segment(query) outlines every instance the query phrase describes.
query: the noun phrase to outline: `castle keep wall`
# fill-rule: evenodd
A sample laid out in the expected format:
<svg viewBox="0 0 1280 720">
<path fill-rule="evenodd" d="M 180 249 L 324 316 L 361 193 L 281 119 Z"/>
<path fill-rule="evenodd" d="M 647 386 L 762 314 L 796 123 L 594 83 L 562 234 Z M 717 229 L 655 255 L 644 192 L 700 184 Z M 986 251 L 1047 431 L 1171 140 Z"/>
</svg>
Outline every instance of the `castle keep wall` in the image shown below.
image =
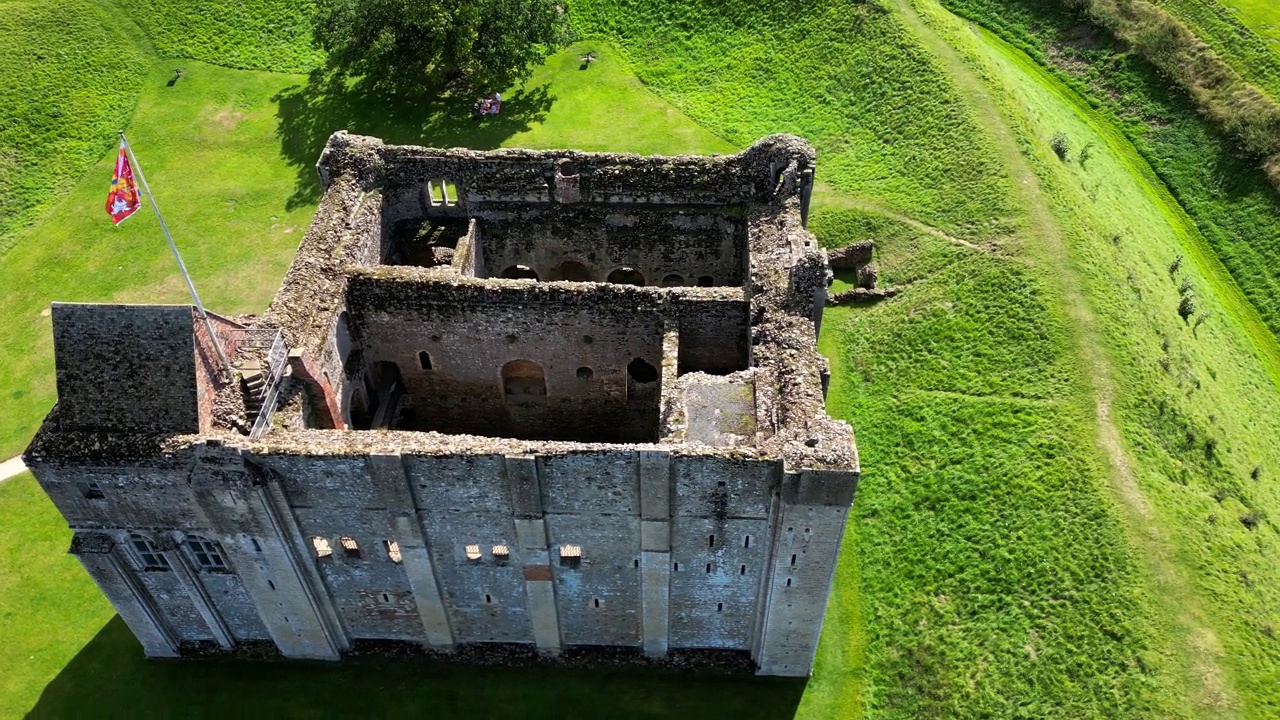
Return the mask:
<svg viewBox="0 0 1280 720">
<path fill-rule="evenodd" d="M 262 403 L 235 343 L 228 351 L 245 376 L 228 386 L 212 381 L 187 307 L 56 306 L 54 317 L 60 398 L 24 458 L 75 533 L 71 549 L 152 657 L 215 652 L 268 643 L 286 657 L 337 660 L 362 641 L 393 642 L 448 654 L 468 645 L 510 645 L 551 658 L 570 648 L 608 647 L 661 661 L 673 650 L 737 652 L 752 659 L 761 674 L 802 676 L 810 671 L 858 468 L 851 430 L 823 412 L 826 364 L 814 349 L 828 275 L 825 255 L 803 227 L 815 158 L 799 139 L 775 135 L 734 156 L 665 158 L 566 151 L 472 151 L 398 147 L 338 132 L 317 164 L 326 193 L 275 300 L 251 329 L 280 330 L 291 354 L 281 402 Z M 251 437 L 233 414 L 262 421 Z"/>
</svg>

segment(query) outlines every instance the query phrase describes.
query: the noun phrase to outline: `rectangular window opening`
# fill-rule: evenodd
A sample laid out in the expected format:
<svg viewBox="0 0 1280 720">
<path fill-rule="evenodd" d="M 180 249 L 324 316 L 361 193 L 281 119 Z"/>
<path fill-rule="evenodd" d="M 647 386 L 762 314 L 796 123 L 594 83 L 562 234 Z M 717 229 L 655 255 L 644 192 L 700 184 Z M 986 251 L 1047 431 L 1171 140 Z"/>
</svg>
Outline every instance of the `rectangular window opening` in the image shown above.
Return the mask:
<svg viewBox="0 0 1280 720">
<path fill-rule="evenodd" d="M 311 539 L 312 545 L 317 557 L 322 559 L 332 557 L 332 549 L 328 539 L 320 536 L 313 536 Z"/>
<path fill-rule="evenodd" d="M 711 563 L 707 563 L 705 567 L 705 571 L 706 573 L 710 573 L 711 572 L 712 564 Z"/>
<path fill-rule="evenodd" d="M 204 538 L 191 536 L 187 538 L 187 543 L 198 566 L 202 570 L 210 572 L 226 572 L 228 568 L 220 548 L 216 543 Z"/>
<path fill-rule="evenodd" d="M 465 546 L 464 550 L 466 558 L 470 561 L 479 561 L 482 556 L 479 544 L 470 544 Z"/>
<path fill-rule="evenodd" d="M 492 598 L 490 594 L 486 594 L 485 596 L 485 600 L 486 604 L 492 604 Z"/>
<path fill-rule="evenodd" d="M 674 563 L 674 571 L 678 572 L 680 569 L 680 565 L 678 562 Z"/>
<path fill-rule="evenodd" d="M 712 535 L 709 535 L 708 543 L 708 547 L 710 548 L 714 548 L 715 538 L 715 534 L 710 534 Z"/>
<path fill-rule="evenodd" d="M 602 607 L 602 603 L 598 597 L 593 599 L 593 603 L 595 608 L 598 609 Z"/>
<path fill-rule="evenodd" d="M 723 602 L 719 602 L 718 604 L 717 602 L 717 612 L 722 612 L 723 610 Z"/>
<path fill-rule="evenodd" d="M 797 561 L 797 555 L 793 553 L 790 560 L 790 564 L 791 566 L 795 566 Z"/>
<path fill-rule="evenodd" d="M 251 543 L 254 551 L 259 553 L 262 552 L 262 548 L 259 542 L 256 538 L 250 538 Z"/>
<path fill-rule="evenodd" d="M 400 548 L 397 540 L 384 540 L 384 545 L 388 558 L 394 563 L 401 563 L 403 558 Z"/>
<path fill-rule="evenodd" d="M 562 567 L 576 568 L 580 566 L 582 555 L 582 550 L 580 546 L 571 544 L 560 545 L 559 552 L 560 562 Z"/>
<path fill-rule="evenodd" d="M 786 586 L 791 588 L 792 584 L 792 578 L 788 578 L 786 581 Z"/>
<path fill-rule="evenodd" d="M 167 571 L 171 569 L 168 560 L 163 554 L 156 543 L 149 539 L 140 537 L 134 537 L 131 542 L 137 554 L 144 571 Z"/>
<path fill-rule="evenodd" d="M 746 565 L 744 564 L 740 566 L 740 575 L 745 575 L 746 571 Z"/>
<path fill-rule="evenodd" d="M 349 536 L 344 536 L 340 538 L 340 543 L 343 549 L 345 558 L 350 559 L 361 559 L 361 553 L 358 544 L 355 539 Z"/>
<path fill-rule="evenodd" d="M 751 536 L 747 534 L 744 538 L 744 548 L 750 548 L 751 544 Z"/>
</svg>

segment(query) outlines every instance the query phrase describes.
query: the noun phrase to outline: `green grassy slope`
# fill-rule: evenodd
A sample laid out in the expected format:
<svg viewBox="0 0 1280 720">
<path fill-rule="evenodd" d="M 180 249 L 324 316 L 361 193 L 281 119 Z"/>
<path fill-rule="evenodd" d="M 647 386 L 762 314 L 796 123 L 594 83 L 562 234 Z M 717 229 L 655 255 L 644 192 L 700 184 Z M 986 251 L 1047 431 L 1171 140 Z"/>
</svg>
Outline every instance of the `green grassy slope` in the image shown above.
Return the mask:
<svg viewBox="0 0 1280 720">
<path fill-rule="evenodd" d="M 988 140 L 973 127 L 960 100 L 945 91 L 946 78 L 891 14 L 875 3 L 846 4 L 824 0 L 798 0 L 781 4 L 580 0 L 570 13 L 578 33 L 610 36 L 624 48 L 642 81 L 700 123 L 739 145 L 771 132 L 793 132 L 813 141 L 822 156 L 821 180 L 839 189 L 875 199 L 964 237 L 991 237 L 1008 231 L 1007 219 L 1014 211 L 1005 193 L 1006 180 L 991 159 Z"/>
<path fill-rule="evenodd" d="M 1262 88 L 1273 97 L 1280 97 L 1280 45 L 1253 30 L 1243 15 L 1221 0 L 1163 0 L 1162 5 L 1173 12 L 1191 27 L 1196 34 L 1224 58 L 1246 79 Z"/>
<path fill-rule="evenodd" d="M 89 0 L 44 1 L 4 0 L 0 4 L 0 33 L 5 39 L 0 58 L 0 168 L 0 254 L 12 244 L 16 232 L 75 182 L 88 164 L 98 160 L 114 140 L 114 133 L 130 121 L 145 72 L 146 60 L 138 46 L 135 27 Z"/>
<path fill-rule="evenodd" d="M 311 45 L 310 14 L 313 3 L 307 0 L 153 0 L 145 5 L 121 3 L 120 8 L 129 14 L 149 35 L 158 53 L 171 58 L 193 59 L 228 67 L 289 72 L 303 72 L 319 66 L 324 56 Z"/>
<path fill-rule="evenodd" d="M 1010 102 L 1028 121 L 1023 133 L 1040 157 L 1041 173 L 1065 225 L 1072 230 L 1073 256 L 1097 312 L 1117 373 L 1121 427 L 1134 462 L 1136 487 L 1116 486 L 1126 505 L 1131 537 L 1156 584 L 1169 626 L 1188 651 L 1164 660 L 1185 664 L 1185 671 L 1201 680 L 1193 691 L 1194 709 L 1211 716 L 1274 717 L 1280 710 L 1280 649 L 1274 639 L 1280 603 L 1280 573 L 1271 559 L 1280 548 L 1272 522 L 1252 524 L 1246 518 L 1280 513 L 1280 492 L 1253 470 L 1279 463 L 1280 407 L 1273 340 L 1252 331 L 1253 318 L 1206 243 L 1127 140 L 1070 90 L 1013 49 L 990 37 L 973 50 L 1003 82 Z M 1049 153 L 1047 138 L 1058 130 L 1094 147 L 1086 162 L 1061 163 Z M 1196 328 L 1176 316 L 1181 277 L 1190 278 L 1198 304 L 1214 314 Z M 1169 273 L 1170 258 L 1186 253 L 1178 273 Z"/>
<path fill-rule="evenodd" d="M 1234 10 L 1245 24 L 1255 32 L 1272 41 L 1280 42 L 1280 6 L 1269 0 L 1221 0 L 1222 4 Z"/>
<path fill-rule="evenodd" d="M 946 0 L 942 3 L 953 11 L 983 24 L 1055 71 L 1058 78 L 1078 91 L 1130 140 L 1183 207 L 1273 332 L 1280 335 L 1280 198 L 1251 160 L 1241 159 L 1222 136 L 1198 116 L 1187 98 L 1171 90 L 1149 66 L 1113 45 L 1106 36 L 1093 33 L 1074 16 L 1033 0 Z M 1075 144 L 1077 151 L 1086 144 L 1078 138 Z"/>
</svg>

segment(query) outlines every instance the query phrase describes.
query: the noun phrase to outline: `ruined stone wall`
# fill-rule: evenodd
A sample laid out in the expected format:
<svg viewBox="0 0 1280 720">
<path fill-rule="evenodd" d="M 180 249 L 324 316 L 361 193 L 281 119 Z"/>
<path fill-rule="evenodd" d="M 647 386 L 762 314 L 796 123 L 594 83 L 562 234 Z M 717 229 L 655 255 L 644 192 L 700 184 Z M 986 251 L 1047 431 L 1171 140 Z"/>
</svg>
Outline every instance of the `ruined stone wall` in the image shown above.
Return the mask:
<svg viewBox="0 0 1280 720">
<path fill-rule="evenodd" d="M 506 269 L 519 264 L 533 269 L 540 280 L 582 280 L 605 283 L 615 271 L 625 268 L 640 272 L 646 286 L 731 286 L 743 284 L 746 266 L 745 222 L 732 214 L 642 207 L 620 209 L 596 205 L 553 206 L 505 211 L 490 210 L 479 215 L 484 231 L 486 275 L 501 278 Z M 566 277 L 564 262 L 580 263 L 586 270 L 586 277 Z"/>
<path fill-rule="evenodd" d="M 195 432 L 200 429 L 191 305 L 154 306 L 54 303 L 52 313 L 58 392 L 61 403 L 59 420 L 68 430 L 92 430 L 156 432 Z"/>
<path fill-rule="evenodd" d="M 403 404 L 416 416 L 405 425 L 425 429 L 496 436 L 611 441 L 653 441 L 657 435 L 658 379 L 638 382 L 628 372 L 628 365 L 638 358 L 656 370 L 661 364 L 660 298 L 656 292 L 608 286 L 585 290 L 511 281 L 495 285 L 434 283 L 408 268 L 397 268 L 395 274 L 354 274 L 349 287 L 348 310 L 366 368 L 393 362 L 407 392 Z M 509 362 L 524 360 L 539 365 L 545 381 L 545 395 L 516 397 L 504 392 L 503 368 Z"/>
</svg>

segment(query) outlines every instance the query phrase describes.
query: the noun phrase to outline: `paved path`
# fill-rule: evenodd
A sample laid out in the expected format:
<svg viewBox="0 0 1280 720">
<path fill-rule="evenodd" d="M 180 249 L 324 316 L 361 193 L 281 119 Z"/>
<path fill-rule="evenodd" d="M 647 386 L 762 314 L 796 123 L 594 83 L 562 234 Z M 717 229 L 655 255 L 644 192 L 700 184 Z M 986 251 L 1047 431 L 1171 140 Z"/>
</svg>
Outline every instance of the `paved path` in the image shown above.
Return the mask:
<svg viewBox="0 0 1280 720">
<path fill-rule="evenodd" d="M 0 483 L 27 470 L 21 458 L 22 457 L 15 457 L 0 463 Z"/>
</svg>

